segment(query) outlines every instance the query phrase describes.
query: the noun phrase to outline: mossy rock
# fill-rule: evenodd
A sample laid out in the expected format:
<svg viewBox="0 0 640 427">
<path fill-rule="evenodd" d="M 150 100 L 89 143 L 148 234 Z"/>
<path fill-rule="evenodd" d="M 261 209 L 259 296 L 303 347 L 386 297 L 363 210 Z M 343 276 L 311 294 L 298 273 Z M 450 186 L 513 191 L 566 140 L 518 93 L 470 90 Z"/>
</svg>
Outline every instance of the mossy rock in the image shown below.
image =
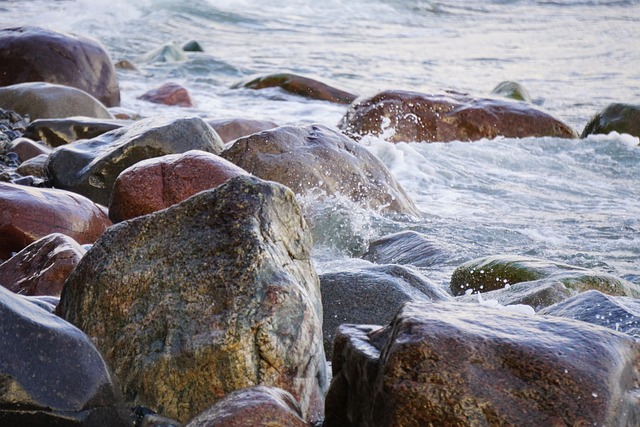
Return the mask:
<svg viewBox="0 0 640 427">
<path fill-rule="evenodd" d="M 619 103 L 612 103 L 603 110 L 596 114 L 585 127 L 581 135 L 584 138 L 591 134 L 607 134 L 613 131 L 620 133 L 624 133 L 640 137 L 640 105 L 635 105 Z"/>
<path fill-rule="evenodd" d="M 528 103 L 532 103 L 532 100 L 527 90 L 519 83 L 512 81 L 503 81 L 496 86 L 492 91 L 491 94 L 519 101 L 523 101 Z"/>
</svg>

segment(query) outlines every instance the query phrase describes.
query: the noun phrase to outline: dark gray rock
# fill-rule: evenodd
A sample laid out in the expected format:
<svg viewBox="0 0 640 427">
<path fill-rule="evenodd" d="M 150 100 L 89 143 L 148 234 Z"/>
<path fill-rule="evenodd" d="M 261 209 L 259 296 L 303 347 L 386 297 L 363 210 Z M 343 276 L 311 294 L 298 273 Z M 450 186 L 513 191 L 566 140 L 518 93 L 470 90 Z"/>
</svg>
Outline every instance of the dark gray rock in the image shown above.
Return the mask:
<svg viewBox="0 0 640 427">
<path fill-rule="evenodd" d="M 612 103 L 593 117 L 585 127 L 581 135 L 582 139 L 591 134 L 607 134 L 613 131 L 629 134 L 635 136 L 640 137 L 640 105 L 617 103 Z"/>
<path fill-rule="evenodd" d="M 449 252 L 443 248 L 439 247 L 429 240 L 428 236 L 418 232 L 410 230 L 406 230 L 379 238 L 370 242 L 368 250 L 361 258 L 379 264 L 407 264 L 421 268 L 429 267 L 446 262 L 452 256 Z"/>
<path fill-rule="evenodd" d="M 71 117 L 73 118 L 53 119 L 38 119 L 31 122 L 24 132 L 25 137 L 38 141 L 42 141 L 52 147 L 56 147 L 67 144 L 82 139 L 91 139 L 112 130 L 120 128 L 131 123 L 130 121 L 103 120 L 87 117 Z"/>
</svg>

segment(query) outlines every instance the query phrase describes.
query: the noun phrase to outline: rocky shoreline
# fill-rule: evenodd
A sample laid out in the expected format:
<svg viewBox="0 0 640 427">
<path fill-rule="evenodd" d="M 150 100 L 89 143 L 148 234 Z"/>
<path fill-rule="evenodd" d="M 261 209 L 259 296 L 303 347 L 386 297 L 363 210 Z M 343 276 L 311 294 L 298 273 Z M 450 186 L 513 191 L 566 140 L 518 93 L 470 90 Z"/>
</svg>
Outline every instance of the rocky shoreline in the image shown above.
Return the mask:
<svg viewBox="0 0 640 427">
<path fill-rule="evenodd" d="M 365 135 L 375 135 L 392 142 L 471 141 L 499 136 L 578 138 L 578 132 L 528 103 L 525 89 L 513 83 L 499 85 L 492 97 L 480 98 L 452 92 L 429 94 L 389 90 L 365 99 L 303 76 L 277 74 L 254 79 L 238 87 L 257 90 L 273 86 L 297 95 L 347 105 L 344 118 L 333 128 L 320 125 L 286 126 L 243 118 L 159 117 L 139 118 L 118 107 L 120 98 L 114 64 L 96 40 L 31 27 L 0 30 L 0 184 L 0 424 L 26 426 L 311 426 L 640 425 L 640 327 L 640 286 L 604 273 L 538 259 L 499 254 L 461 264 L 452 275 L 450 290 L 432 283 L 419 269 L 450 256 L 418 232 L 399 232 L 371 242 L 363 258 L 374 264 L 358 270 L 318 275 L 311 259 L 313 243 L 303 200 L 305 195 L 328 199 L 345 198 L 356 206 L 390 216 L 417 217 L 421 212 L 383 163 L 357 142 Z M 640 136 L 638 106 L 614 104 L 596 115 L 581 134 L 620 131 Z M 186 88 L 164 83 L 141 99 L 178 107 L 192 105 Z M 168 45 L 153 55 L 181 55 L 182 46 Z M 35 50 L 46 60 L 29 62 Z"/>
</svg>

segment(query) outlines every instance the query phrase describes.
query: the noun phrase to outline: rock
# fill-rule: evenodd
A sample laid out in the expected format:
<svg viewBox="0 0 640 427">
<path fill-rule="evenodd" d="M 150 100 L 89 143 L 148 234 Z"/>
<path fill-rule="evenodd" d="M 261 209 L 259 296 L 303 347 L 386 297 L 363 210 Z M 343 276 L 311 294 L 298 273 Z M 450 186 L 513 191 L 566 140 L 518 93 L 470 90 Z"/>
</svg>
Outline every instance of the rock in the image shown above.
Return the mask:
<svg viewBox="0 0 640 427">
<path fill-rule="evenodd" d="M 47 179 L 47 171 L 46 164 L 49 158 L 49 154 L 42 154 L 32 158 L 31 158 L 21 163 L 16 169 L 16 173 L 26 177 L 27 176 L 31 176 L 40 178 Z"/>
<path fill-rule="evenodd" d="M 498 255 L 472 260 L 460 266 L 453 272 L 450 283 L 451 294 L 458 296 L 470 292 L 486 292 L 503 288 L 507 285 L 511 285 L 522 282 L 529 282 L 544 279 L 559 281 L 571 290 L 581 292 L 591 289 L 595 289 L 610 295 L 640 297 L 640 286 L 624 280 L 616 278 L 610 275 L 583 268 L 536 258 L 506 255 Z"/>
<path fill-rule="evenodd" d="M 114 66 L 117 69 L 132 71 L 139 71 L 137 67 L 131 61 L 127 60 L 120 60 L 115 63 Z"/>
<path fill-rule="evenodd" d="M 561 281 L 552 279 L 540 279 L 542 280 L 522 282 L 507 286 L 503 288 L 481 293 L 481 297 L 477 294 L 463 295 L 456 298 L 457 302 L 476 303 L 482 301 L 496 301 L 503 306 L 516 305 L 527 305 L 531 307 L 537 312 L 542 309 L 565 300 L 574 295 L 577 291 L 568 289 Z"/>
<path fill-rule="evenodd" d="M 357 139 L 367 135 L 382 136 L 389 142 L 426 142 L 471 141 L 483 139 L 491 139 L 501 136 L 511 138 L 538 137 L 546 136 L 564 138 L 575 138 L 575 132 L 565 124 L 549 115 L 525 103 L 504 100 L 475 98 L 465 94 L 450 92 L 439 94 L 426 94 L 404 91 L 384 91 L 353 104 L 337 126 L 350 136 Z"/>
<path fill-rule="evenodd" d="M 305 194 L 317 188 L 329 196 L 340 194 L 367 208 L 416 216 L 419 215 L 417 208 L 383 163 L 366 149 L 339 133 L 320 124 L 302 127 L 285 126 L 251 135 L 237 140 L 232 146 L 223 152 L 221 156 L 251 173 L 263 179 L 279 182 L 289 187 L 297 194 Z"/>
<path fill-rule="evenodd" d="M 25 131 L 24 136 L 38 141 L 42 141 L 52 147 L 56 147 L 83 139 L 89 139 L 94 138 L 114 129 L 118 129 L 132 123 L 129 121 L 102 119 L 100 120 L 88 117 L 72 117 L 70 118 L 38 119 L 31 122 Z"/>
<path fill-rule="evenodd" d="M 357 96 L 342 90 L 338 89 L 314 79 L 287 73 L 279 73 L 258 77 L 240 86 L 252 89 L 261 89 L 273 87 L 278 87 L 287 92 L 307 98 L 328 101 L 343 104 L 349 104 L 355 100 Z"/>
<path fill-rule="evenodd" d="M 52 233 L 61 233 L 67 235 L 81 244 L 93 243 L 111 223 L 105 212 L 92 202 L 84 197 L 76 194 L 61 190 L 29 187 L 6 183 L 0 183 L 0 259 L 5 260 L 9 258 L 13 252 L 20 251 L 33 242 Z"/>
<path fill-rule="evenodd" d="M 64 118 L 74 116 L 84 116 L 105 119 L 113 119 L 113 117 L 102 103 L 87 93 L 75 88 L 41 82 L 17 84 L 0 88 L 0 107 L 13 110 L 22 115 L 28 115 L 33 120 L 41 118 Z"/>
<path fill-rule="evenodd" d="M 216 155 L 204 151 L 192 150 L 185 153 L 158 157 L 142 161 L 124 170 L 117 178 L 114 186 L 109 209 L 109 215 L 113 222 L 118 222 L 157 211 L 178 203 L 201 191 L 214 188 L 234 177 L 249 174 L 230 162 Z"/>
<path fill-rule="evenodd" d="M 440 287 L 415 270 L 397 265 L 383 265 L 322 274 L 320 278 L 324 318 L 323 323 L 323 330 L 325 354 L 331 357 L 335 332 L 340 324 L 387 324 L 404 303 L 410 301 L 450 301 L 454 299 Z"/>
<path fill-rule="evenodd" d="M 187 57 L 183 51 L 181 46 L 174 42 L 170 42 L 147 53 L 140 58 L 140 62 L 155 63 L 162 63 L 169 62 L 167 63 L 181 62 L 187 60 Z"/>
<path fill-rule="evenodd" d="M 12 141 L 8 146 L 8 150 L 16 153 L 21 162 L 23 162 L 41 155 L 44 155 L 48 156 L 52 151 L 50 147 L 38 143 L 31 139 L 23 137 L 21 137 Z"/>
<path fill-rule="evenodd" d="M 528 426 L 593 425 L 624 426 L 639 425 L 640 408 L 637 404 L 638 388 L 638 343 L 632 337 L 601 327 L 567 319 L 510 313 L 498 309 L 457 303 L 412 303 L 405 305 L 389 326 L 382 328 L 352 325 L 342 325 L 334 343 L 333 366 L 334 377 L 328 394 L 324 427 L 373 426 Z"/>
<path fill-rule="evenodd" d="M 0 265 L 0 284 L 11 291 L 22 295 L 37 296 L 59 296 L 65 281 L 84 254 L 86 250 L 70 237 L 59 233 L 55 233 L 37 240 Z"/>
<path fill-rule="evenodd" d="M 224 145 L 214 130 L 201 119 L 196 117 L 172 118 L 155 117 L 138 121 L 128 126 L 110 131 L 95 138 L 56 148 L 49 157 L 48 170 L 54 187 L 67 189 L 86 196 L 97 203 L 108 206 L 116 178 L 122 171 L 140 161 L 169 154 L 180 153 L 195 149 L 210 152 L 216 154 L 222 151 Z"/>
<path fill-rule="evenodd" d="M 282 185 L 247 176 L 239 176 L 214 189 L 201 192 L 173 207 L 112 226 L 89 250 L 66 282 L 58 309 L 60 314 L 92 337 L 120 382 L 128 405 L 141 405 L 184 423 L 230 392 L 255 385 L 279 387 L 291 393 L 299 403 L 305 418 L 314 421 L 321 417 L 326 378 L 324 353 L 322 347 L 322 312 L 319 282 L 310 258 L 311 241 L 308 229 L 293 193 Z"/>
<path fill-rule="evenodd" d="M 192 40 L 187 42 L 182 45 L 182 50 L 188 52 L 204 52 L 204 50 L 198 41 L 194 40 Z"/>
<path fill-rule="evenodd" d="M 613 103 L 608 105 L 605 109 L 596 114 L 585 127 L 581 135 L 582 139 L 591 134 L 607 134 L 614 131 L 620 133 L 625 133 L 633 136 L 640 137 L 640 105 L 617 103 Z"/>
<path fill-rule="evenodd" d="M 416 267 L 423 268 L 434 266 L 445 262 L 453 256 L 448 251 L 436 245 L 424 234 L 411 230 L 405 230 L 394 234 L 388 235 L 370 242 L 368 250 L 361 258 L 379 264 L 408 264 Z"/>
<path fill-rule="evenodd" d="M 133 426 L 128 418 L 128 411 L 122 406 L 120 396 L 103 359 L 87 336 L 67 322 L 27 301 L 22 297 L 0 287 L 0 426 L 57 426 L 68 427 Z"/>
<path fill-rule="evenodd" d="M 104 47 L 97 40 L 74 34 L 67 34 L 36 27 L 26 26 L 0 29 L 0 86 L 8 86 L 20 83 L 38 81 L 73 87 L 91 95 L 108 107 L 120 105 L 120 94 L 115 69 Z"/>
<path fill-rule="evenodd" d="M 27 296 L 21 295 L 24 299 L 36 305 L 41 308 L 50 313 L 54 313 L 56 308 L 59 303 L 59 297 L 55 296 L 47 296 L 49 295 L 41 296 Z"/>
<path fill-rule="evenodd" d="M 171 106 L 189 107 L 193 107 L 194 103 L 187 89 L 176 83 L 172 82 L 168 82 L 141 95 L 138 99 L 144 100 L 149 102 Z"/>
<path fill-rule="evenodd" d="M 519 83 L 512 81 L 504 81 L 500 83 L 492 90 L 491 95 L 495 95 L 519 101 L 523 101 L 528 103 L 532 103 L 532 100 L 527 90 Z"/>
<path fill-rule="evenodd" d="M 229 119 L 210 119 L 206 121 L 219 135 L 225 144 L 238 138 L 250 135 L 262 131 L 272 129 L 278 127 L 276 123 L 264 120 L 255 120 L 239 118 L 233 118 Z"/>
<path fill-rule="evenodd" d="M 303 419 L 300 408 L 291 394 L 283 390 L 272 387 L 259 386 L 232 392 L 220 400 L 213 406 L 190 421 L 185 427 L 253 427 L 257 426 L 310 427 L 312 425 Z"/>
</svg>

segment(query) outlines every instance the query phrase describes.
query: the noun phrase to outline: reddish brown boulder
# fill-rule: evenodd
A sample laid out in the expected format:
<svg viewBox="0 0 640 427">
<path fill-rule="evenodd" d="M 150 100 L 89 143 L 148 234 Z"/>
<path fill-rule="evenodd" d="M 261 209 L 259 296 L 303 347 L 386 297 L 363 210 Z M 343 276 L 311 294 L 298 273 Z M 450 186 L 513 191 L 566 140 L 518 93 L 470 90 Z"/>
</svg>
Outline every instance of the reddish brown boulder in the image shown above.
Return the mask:
<svg viewBox="0 0 640 427">
<path fill-rule="evenodd" d="M 118 222 L 154 212 L 178 203 L 201 191 L 214 188 L 232 178 L 241 175 L 249 175 L 246 171 L 219 156 L 199 150 L 192 150 L 182 154 L 168 155 L 142 161 L 123 171 L 116 180 L 110 204 L 109 215 L 113 222 Z"/>
<path fill-rule="evenodd" d="M 48 155 L 52 152 L 52 148 L 47 146 L 43 144 L 38 143 L 31 139 L 22 137 L 14 140 L 9 144 L 8 150 L 16 153 L 21 162 L 25 161 L 43 154 Z"/>
<path fill-rule="evenodd" d="M 170 82 L 162 85 L 145 93 L 138 98 L 149 102 L 171 106 L 189 107 L 193 107 L 194 103 L 187 89 L 176 83 Z"/>
<path fill-rule="evenodd" d="M 357 96 L 348 92 L 336 88 L 314 79 L 309 78 L 293 74 L 283 73 L 279 73 L 259 77 L 244 84 L 244 88 L 259 89 L 274 87 L 279 87 L 283 90 L 290 93 L 308 98 L 322 100 L 344 104 L 349 104 L 355 100 Z"/>
<path fill-rule="evenodd" d="M 0 183 L 0 259 L 7 260 L 12 253 L 20 251 L 33 242 L 52 233 L 62 233 L 72 238 L 81 244 L 93 243 L 111 223 L 104 211 L 97 205 L 88 199 L 80 195 L 62 190 L 28 187 L 7 183 Z"/>
<path fill-rule="evenodd" d="M 575 131 L 560 121 L 526 103 L 506 100 L 474 98 L 466 94 L 451 92 L 440 94 L 426 94 L 404 91 L 384 91 L 354 104 L 341 120 L 338 127 L 350 136 L 357 139 L 368 134 L 378 136 L 383 135 L 389 142 L 446 142 L 455 140 L 466 141 L 480 140 L 484 138 L 491 139 L 501 136 L 512 138 L 537 137 L 549 136 L 553 137 L 570 138 L 576 137 Z"/>
<path fill-rule="evenodd" d="M 64 283 L 71 272 L 76 266 L 86 251 L 83 247 L 70 237 L 59 233 L 55 233 L 38 240 L 28 246 L 8 260 L 0 265 L 0 284 L 15 293 L 31 296 L 38 296 L 42 295 L 59 296 L 62 290 Z"/>
<path fill-rule="evenodd" d="M 19 83 L 41 81 L 74 87 L 90 94 L 109 107 L 120 105 L 120 94 L 115 69 L 104 47 L 97 41 L 83 36 L 72 34 L 65 34 L 41 28 L 28 26 L 0 29 L 0 87 Z"/>
<path fill-rule="evenodd" d="M 218 134 L 225 143 L 232 141 L 241 137 L 247 136 L 264 130 L 272 129 L 278 127 L 276 123 L 264 120 L 255 120 L 239 118 L 233 118 L 229 119 L 215 119 L 207 120 L 207 122 Z"/>
</svg>

